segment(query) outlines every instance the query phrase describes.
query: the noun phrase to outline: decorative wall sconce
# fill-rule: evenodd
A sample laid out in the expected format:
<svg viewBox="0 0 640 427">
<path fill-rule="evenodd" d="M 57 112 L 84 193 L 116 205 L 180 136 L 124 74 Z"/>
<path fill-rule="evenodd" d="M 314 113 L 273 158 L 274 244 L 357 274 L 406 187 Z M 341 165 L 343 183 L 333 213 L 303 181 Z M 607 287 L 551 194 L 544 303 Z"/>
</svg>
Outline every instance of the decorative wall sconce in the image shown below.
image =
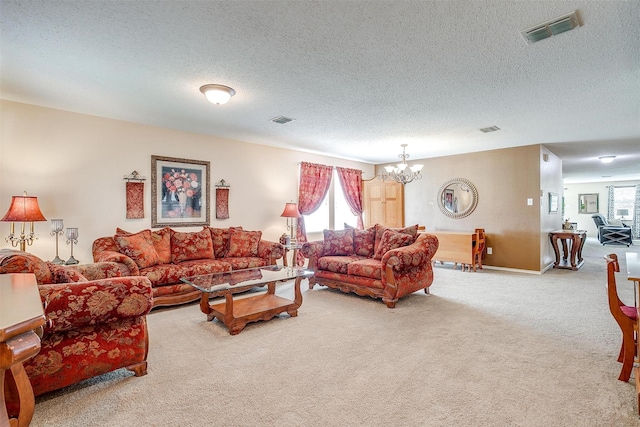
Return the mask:
<svg viewBox="0 0 640 427">
<path fill-rule="evenodd" d="M 74 265 L 79 263 L 79 261 L 74 258 L 73 253 L 73 244 L 77 244 L 78 232 L 78 228 L 67 228 L 66 231 L 67 244 L 71 244 L 71 254 L 70 258 L 66 261 L 65 265 Z"/>
<path fill-rule="evenodd" d="M 64 262 L 59 256 L 59 252 L 58 237 L 63 235 L 63 219 L 51 219 L 51 236 L 55 236 L 56 244 L 56 253 L 55 258 L 50 263 L 60 265 L 64 264 Z"/>
<path fill-rule="evenodd" d="M 22 196 L 12 196 L 12 200 L 9 209 L 5 215 L 0 221 L 5 222 L 11 222 L 10 230 L 10 234 L 5 240 L 15 247 L 19 245 L 21 251 L 26 251 L 26 245 L 32 245 L 33 241 L 37 239 L 35 235 L 33 222 L 38 221 L 47 221 L 41 212 L 38 204 L 37 197 L 31 196 L 27 196 L 26 190 Z M 18 237 L 15 236 L 15 222 L 22 222 L 20 236 Z M 25 235 L 25 223 L 30 221 L 30 233 Z"/>
<path fill-rule="evenodd" d="M 286 203 L 285 207 L 281 216 L 287 218 L 287 230 L 290 231 L 291 236 L 290 239 L 290 244 L 295 246 L 297 242 L 296 231 L 297 219 L 302 217 L 297 207 L 296 203 L 290 202 L 292 203 Z M 289 218 L 291 218 L 291 224 L 289 224 Z"/>
</svg>

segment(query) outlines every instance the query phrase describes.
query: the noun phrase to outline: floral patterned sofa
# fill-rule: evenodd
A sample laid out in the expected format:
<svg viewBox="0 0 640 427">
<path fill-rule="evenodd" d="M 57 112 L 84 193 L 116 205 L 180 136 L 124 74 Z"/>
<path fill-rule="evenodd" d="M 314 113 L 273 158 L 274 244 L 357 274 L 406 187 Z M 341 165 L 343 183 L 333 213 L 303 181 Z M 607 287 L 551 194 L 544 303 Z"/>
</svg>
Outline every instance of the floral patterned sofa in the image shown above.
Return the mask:
<svg viewBox="0 0 640 427">
<path fill-rule="evenodd" d="M 35 273 L 47 321 L 41 340 L 41 351 L 34 357 L 23 363 L 35 395 L 62 388 L 77 382 L 121 368 L 127 368 L 139 376 L 146 374 L 147 367 L 148 337 L 146 315 L 152 308 L 152 291 L 150 281 L 143 277 L 122 277 L 122 270 L 117 263 L 99 263 L 69 267 L 54 265 L 26 252 L 7 249 L 0 249 L 0 274 L 13 273 Z"/>
<path fill-rule="evenodd" d="M 310 290 L 318 284 L 365 296 L 381 299 L 390 308 L 394 308 L 398 299 L 423 288 L 426 294 L 433 280 L 432 258 L 438 247 L 438 241 L 435 236 L 424 233 L 418 234 L 418 225 L 400 229 L 391 229 L 381 225 L 376 225 L 364 230 L 349 228 L 342 230 L 324 230 L 324 240 L 305 243 L 302 248 L 303 255 L 309 259 L 308 268 L 314 270 L 316 276 L 309 281 Z"/>
<path fill-rule="evenodd" d="M 92 250 L 94 262 L 115 262 L 121 264 L 126 275 L 147 277 L 151 282 L 153 290 L 153 307 L 175 305 L 193 301 L 200 299 L 200 292 L 179 280 L 183 277 L 273 265 L 283 254 L 283 248 L 280 243 L 262 240 L 260 231 L 246 231 L 242 227 L 214 228 L 205 226 L 200 232 L 179 232 L 167 227 L 156 231 L 144 230 L 137 233 L 130 233 L 118 228 L 114 236 L 97 238 L 93 243 Z"/>
</svg>

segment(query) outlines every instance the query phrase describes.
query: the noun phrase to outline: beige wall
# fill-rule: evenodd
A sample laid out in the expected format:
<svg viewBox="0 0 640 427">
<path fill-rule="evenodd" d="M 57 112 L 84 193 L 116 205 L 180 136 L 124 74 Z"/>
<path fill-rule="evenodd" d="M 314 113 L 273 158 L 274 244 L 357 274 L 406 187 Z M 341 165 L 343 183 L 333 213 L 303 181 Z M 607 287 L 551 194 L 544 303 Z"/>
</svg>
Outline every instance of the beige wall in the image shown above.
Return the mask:
<svg viewBox="0 0 640 427">
<path fill-rule="evenodd" d="M 547 236 L 548 231 L 559 228 L 562 222 L 560 210 L 557 214 L 548 214 L 548 192 L 555 192 L 561 197 L 562 187 L 561 160 L 539 144 L 522 147 L 494 150 L 435 158 L 414 160 L 409 164 L 418 163 L 424 164 L 422 180 L 405 185 L 405 225 L 418 223 L 426 226 L 427 230 L 472 231 L 476 228 L 484 228 L 487 234 L 487 245 L 494 251 L 484 261 L 487 265 L 506 268 L 536 271 L 543 271 L 554 258 Z M 470 216 L 460 219 L 451 219 L 442 214 L 437 205 L 437 193 L 443 182 L 453 178 L 466 178 L 476 186 L 479 196 L 478 206 Z M 533 206 L 526 205 L 529 198 L 533 200 Z M 548 154 L 548 161 L 544 161 L 543 154 Z"/>
<path fill-rule="evenodd" d="M 132 231 L 138 231 L 151 226 L 151 155 L 157 155 L 211 161 L 211 190 L 221 178 L 230 184 L 230 220 L 215 219 L 215 192 L 211 194 L 211 227 L 242 225 L 246 229 L 261 230 L 265 238 L 276 240 L 286 229 L 286 222 L 280 215 L 286 202 L 297 199 L 298 163 L 304 161 L 361 169 L 365 179 L 373 178 L 374 166 L 330 157 L 245 143 L 237 141 L 108 119 L 0 100 L 0 216 L 7 211 L 12 195 L 21 195 L 24 190 L 38 198 L 41 209 L 47 219 L 63 218 L 65 227 L 79 227 L 79 241 L 74 251 L 75 257 L 84 263 L 91 261 L 91 244 L 97 237 L 112 235 L 117 227 Z M 125 181 L 121 178 L 135 170 L 147 178 L 145 185 L 145 219 L 125 219 Z M 47 260 L 55 256 L 55 240 L 49 233 L 50 221 L 34 224 L 39 239 L 27 250 Z M 9 233 L 9 223 L 0 223 L 0 248 L 10 248 L 4 239 Z M 61 240 L 60 258 L 69 258 L 69 247 Z M 182 231 L 198 231 L 201 227 L 181 227 Z"/>
</svg>

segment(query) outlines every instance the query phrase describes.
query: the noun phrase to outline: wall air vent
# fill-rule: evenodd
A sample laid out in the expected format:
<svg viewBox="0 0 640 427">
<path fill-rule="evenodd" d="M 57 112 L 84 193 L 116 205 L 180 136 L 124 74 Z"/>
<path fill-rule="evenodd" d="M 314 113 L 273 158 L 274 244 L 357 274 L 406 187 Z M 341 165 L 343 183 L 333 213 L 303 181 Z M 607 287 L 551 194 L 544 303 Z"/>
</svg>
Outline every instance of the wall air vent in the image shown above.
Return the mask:
<svg viewBox="0 0 640 427">
<path fill-rule="evenodd" d="M 492 127 L 488 127 L 479 129 L 481 132 L 486 133 L 494 132 L 500 130 L 500 128 L 496 126 L 490 126 Z"/>
<path fill-rule="evenodd" d="M 557 35 L 575 28 L 581 25 L 578 15 L 577 10 L 567 14 L 556 18 L 521 31 L 521 34 L 528 43 L 531 44 L 550 37 L 553 35 Z"/>
<path fill-rule="evenodd" d="M 295 120 L 295 119 L 290 118 L 283 116 L 278 116 L 273 118 L 269 121 L 280 124 L 285 124 Z"/>
</svg>

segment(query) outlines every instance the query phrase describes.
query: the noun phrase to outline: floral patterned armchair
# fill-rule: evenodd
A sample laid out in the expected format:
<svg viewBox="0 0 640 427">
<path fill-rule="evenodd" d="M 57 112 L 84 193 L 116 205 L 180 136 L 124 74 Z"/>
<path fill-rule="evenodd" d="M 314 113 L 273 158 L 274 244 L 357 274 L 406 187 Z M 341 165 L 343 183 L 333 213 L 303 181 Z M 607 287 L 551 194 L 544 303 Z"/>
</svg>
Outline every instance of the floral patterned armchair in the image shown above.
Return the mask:
<svg viewBox="0 0 640 427">
<path fill-rule="evenodd" d="M 33 255 L 17 250 L 0 249 L 0 274 L 11 273 L 35 273 L 47 321 L 41 341 L 41 349 L 37 356 L 23 363 L 35 395 L 62 388 L 77 382 L 121 368 L 128 368 L 137 376 L 145 375 L 147 366 L 148 338 L 146 315 L 152 307 L 152 292 L 149 280 L 143 277 L 121 277 L 121 268 L 117 263 L 107 262 L 67 267 L 55 265 L 44 261 Z"/>
</svg>

